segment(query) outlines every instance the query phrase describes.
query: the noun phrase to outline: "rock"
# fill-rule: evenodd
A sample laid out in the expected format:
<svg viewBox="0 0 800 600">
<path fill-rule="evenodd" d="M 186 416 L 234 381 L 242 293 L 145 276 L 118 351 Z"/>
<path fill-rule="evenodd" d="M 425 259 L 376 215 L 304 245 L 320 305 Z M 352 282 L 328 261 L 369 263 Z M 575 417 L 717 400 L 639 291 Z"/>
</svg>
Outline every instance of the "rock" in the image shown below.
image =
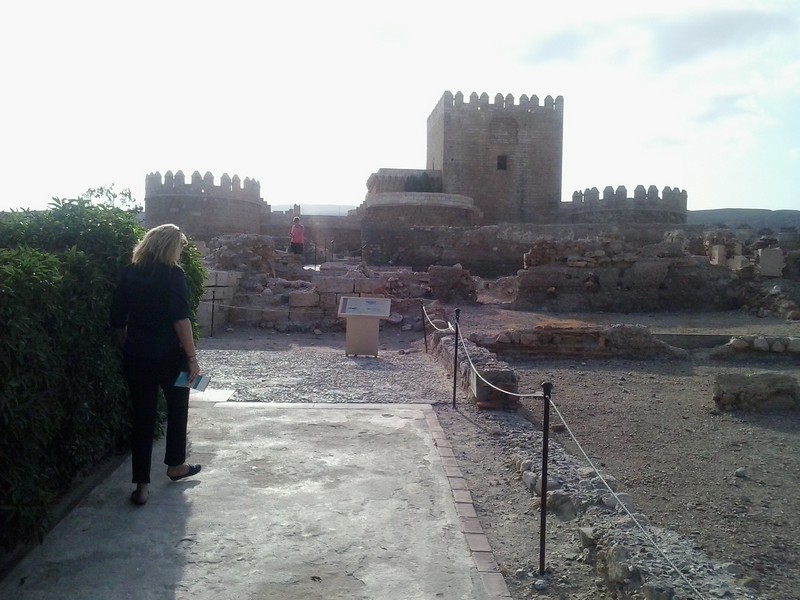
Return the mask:
<svg viewBox="0 0 800 600">
<path fill-rule="evenodd" d="M 768 340 L 762 336 L 758 336 L 753 341 L 753 348 L 760 351 L 764 351 L 768 352 L 770 349 L 770 345 Z"/>
<path fill-rule="evenodd" d="M 616 478 L 610 475 L 604 475 L 602 478 L 598 476 L 591 479 L 591 482 L 595 489 L 609 489 L 612 491 L 616 491 L 618 488 L 618 483 Z"/>
<path fill-rule="evenodd" d="M 596 546 L 597 542 L 593 529 L 590 527 L 579 527 L 578 530 L 582 547 L 587 548 Z"/>
<path fill-rule="evenodd" d="M 740 467 L 736 469 L 735 473 L 734 473 L 736 477 L 742 478 L 746 478 L 747 476 L 747 472 L 745 467 Z"/>
<path fill-rule="evenodd" d="M 562 491 L 557 490 L 551 494 L 548 492 L 547 504 L 547 508 L 554 513 L 557 517 L 563 521 L 568 521 L 574 519 L 577 515 L 577 510 L 572 498 L 570 495 Z"/>
<path fill-rule="evenodd" d="M 674 589 L 668 585 L 652 583 L 647 583 L 642 586 L 642 590 L 645 600 L 672 600 L 674 597 Z"/>
<path fill-rule="evenodd" d="M 732 337 L 727 344 L 736 350 L 744 350 L 750 347 L 749 342 L 745 339 L 741 337 Z"/>
<path fill-rule="evenodd" d="M 537 579 L 534 583 L 534 589 L 538 591 L 543 591 L 548 589 L 548 583 L 546 580 L 542 579 Z"/>
<path fill-rule="evenodd" d="M 559 490 L 562 486 L 562 482 L 548 477 L 547 480 L 547 488 L 548 492 L 554 490 Z M 542 495 L 542 479 L 539 473 L 537 476 L 535 486 L 535 493 L 540 496 Z"/>
<path fill-rule="evenodd" d="M 756 590 L 759 590 L 761 586 L 759 578 L 754 577 L 746 577 L 741 580 L 740 584 L 745 587 Z"/>
<path fill-rule="evenodd" d="M 535 472 L 527 470 L 523 472 L 522 477 L 523 482 L 528 489 L 532 493 L 536 493 L 536 484 L 538 476 Z"/>
<path fill-rule="evenodd" d="M 621 504 L 630 511 L 634 508 L 630 494 L 620 492 L 615 495 L 611 494 L 604 495 L 602 499 L 604 505 L 610 508 L 614 508 Z"/>
</svg>

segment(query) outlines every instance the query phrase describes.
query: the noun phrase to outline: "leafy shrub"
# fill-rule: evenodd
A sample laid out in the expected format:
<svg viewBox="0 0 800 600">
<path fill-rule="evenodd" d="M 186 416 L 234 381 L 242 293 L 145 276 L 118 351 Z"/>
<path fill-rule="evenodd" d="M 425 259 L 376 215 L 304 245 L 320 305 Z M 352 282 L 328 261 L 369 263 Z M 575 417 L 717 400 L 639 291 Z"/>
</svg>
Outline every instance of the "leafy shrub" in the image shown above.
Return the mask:
<svg viewBox="0 0 800 600">
<path fill-rule="evenodd" d="M 144 232 L 131 213 L 108 206 L 93 206 L 88 200 L 58 201 L 46 212 L 21 211 L 0 215 L 0 406 L 0 544 L 8 548 L 43 536 L 48 527 L 48 508 L 76 477 L 116 450 L 128 447 L 129 423 L 128 392 L 122 377 L 119 351 L 107 324 L 111 298 L 121 269 L 130 262 L 131 251 Z M 189 282 L 191 307 L 196 312 L 206 274 L 195 248 L 189 245 L 181 260 Z"/>
</svg>

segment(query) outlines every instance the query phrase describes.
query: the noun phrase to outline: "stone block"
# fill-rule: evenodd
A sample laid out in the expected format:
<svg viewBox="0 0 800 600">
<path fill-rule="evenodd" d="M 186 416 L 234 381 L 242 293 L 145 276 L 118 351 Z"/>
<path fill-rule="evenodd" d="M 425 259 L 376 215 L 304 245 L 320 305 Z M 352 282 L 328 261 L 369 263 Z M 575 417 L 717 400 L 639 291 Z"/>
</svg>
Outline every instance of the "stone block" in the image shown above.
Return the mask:
<svg viewBox="0 0 800 600">
<path fill-rule="evenodd" d="M 235 307 L 231 309 L 228 318 L 228 322 L 231 324 L 251 326 L 257 325 L 261 322 L 262 316 L 262 311 Z"/>
<path fill-rule="evenodd" d="M 259 311 L 261 322 L 266 324 L 288 321 L 290 312 L 287 308 L 266 308 Z M 257 311 L 248 311 L 252 313 Z"/>
<path fill-rule="evenodd" d="M 357 280 L 345 277 L 315 277 L 313 281 L 318 293 L 330 292 L 344 294 L 351 294 L 355 293 L 355 284 Z"/>
<path fill-rule="evenodd" d="M 311 291 L 294 291 L 289 294 L 289 308 L 312 307 L 319 307 L 320 301 L 320 297 L 319 293 Z"/>
<path fill-rule="evenodd" d="M 720 244 L 711 246 L 710 255 L 710 263 L 714 265 L 725 265 L 726 263 L 727 252 L 724 244 Z"/>
<path fill-rule="evenodd" d="M 317 307 L 297 307 L 289 310 L 289 320 L 294 322 L 303 323 L 315 323 L 321 321 L 325 316 L 324 312 Z"/>
<path fill-rule="evenodd" d="M 340 295 L 334 292 L 325 292 L 319 294 L 319 307 L 325 311 L 334 310 L 338 310 L 338 307 Z"/>
<path fill-rule="evenodd" d="M 739 255 L 735 256 L 727 261 L 727 265 L 731 270 L 738 271 L 750 266 L 750 260 L 744 256 Z"/>
<path fill-rule="evenodd" d="M 760 275 L 772 277 L 781 277 L 785 264 L 783 252 L 780 248 L 764 248 L 758 250 L 758 270 Z"/>
<path fill-rule="evenodd" d="M 354 289 L 355 293 L 362 294 L 386 294 L 386 279 L 380 278 L 366 278 L 364 279 L 354 279 L 355 286 Z"/>
</svg>

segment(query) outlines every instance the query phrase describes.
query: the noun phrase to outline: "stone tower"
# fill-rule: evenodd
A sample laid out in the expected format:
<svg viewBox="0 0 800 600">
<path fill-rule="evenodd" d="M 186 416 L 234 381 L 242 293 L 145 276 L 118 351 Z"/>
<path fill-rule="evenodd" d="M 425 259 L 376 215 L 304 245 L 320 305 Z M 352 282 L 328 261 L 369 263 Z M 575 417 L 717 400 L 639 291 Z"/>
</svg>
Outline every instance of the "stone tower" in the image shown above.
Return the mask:
<svg viewBox="0 0 800 600">
<path fill-rule="evenodd" d="M 442 192 L 449 194 L 457 194 L 473 198 L 476 205 L 483 213 L 485 225 L 505 222 L 550 223 L 557 221 L 561 197 L 563 131 L 563 98 L 547 96 L 542 107 L 537 96 L 521 96 L 519 104 L 514 104 L 514 96 L 497 94 L 492 104 L 486 92 L 480 96 L 473 92 L 466 104 L 461 91 L 454 95 L 448 91 L 442 97 L 427 120 L 427 170 L 442 172 Z"/>
<path fill-rule="evenodd" d="M 263 224 L 270 220 L 270 206 L 260 197 L 260 182 L 248 177 L 242 181 L 237 174 L 232 178 L 226 173 L 221 176 L 219 185 L 215 185 L 213 173 L 208 172 L 202 177 L 198 171 L 194 171 L 188 183 L 183 171 L 167 171 L 163 177 L 159 172 L 147 174 L 145 184 L 145 206 L 146 226 L 150 228 L 165 223 L 172 223 L 177 225 L 196 240 L 208 241 L 215 236 L 232 233 L 260 233 Z"/>
</svg>

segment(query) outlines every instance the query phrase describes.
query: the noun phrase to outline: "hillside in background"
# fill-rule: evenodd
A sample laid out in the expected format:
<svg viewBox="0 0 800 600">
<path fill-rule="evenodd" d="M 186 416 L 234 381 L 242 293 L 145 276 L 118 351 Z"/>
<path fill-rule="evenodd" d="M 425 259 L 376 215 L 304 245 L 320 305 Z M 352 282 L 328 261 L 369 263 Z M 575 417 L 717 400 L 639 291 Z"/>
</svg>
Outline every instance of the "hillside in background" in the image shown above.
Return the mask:
<svg viewBox="0 0 800 600">
<path fill-rule="evenodd" d="M 313 204 L 306 204 L 300 203 L 302 215 L 319 216 L 346 216 L 349 210 L 354 210 L 358 207 L 355 205 L 335 205 Z M 280 205 L 271 205 L 272 212 L 283 212 L 292 210 L 292 205 L 284 204 Z"/>
<path fill-rule="evenodd" d="M 687 223 L 693 225 L 718 225 L 730 228 L 736 228 L 742 225 L 748 225 L 757 230 L 767 228 L 779 233 L 782 227 L 795 227 L 800 228 L 800 210 L 780 210 L 731 208 L 729 209 L 720 209 L 688 211 L 687 218 Z"/>
</svg>

